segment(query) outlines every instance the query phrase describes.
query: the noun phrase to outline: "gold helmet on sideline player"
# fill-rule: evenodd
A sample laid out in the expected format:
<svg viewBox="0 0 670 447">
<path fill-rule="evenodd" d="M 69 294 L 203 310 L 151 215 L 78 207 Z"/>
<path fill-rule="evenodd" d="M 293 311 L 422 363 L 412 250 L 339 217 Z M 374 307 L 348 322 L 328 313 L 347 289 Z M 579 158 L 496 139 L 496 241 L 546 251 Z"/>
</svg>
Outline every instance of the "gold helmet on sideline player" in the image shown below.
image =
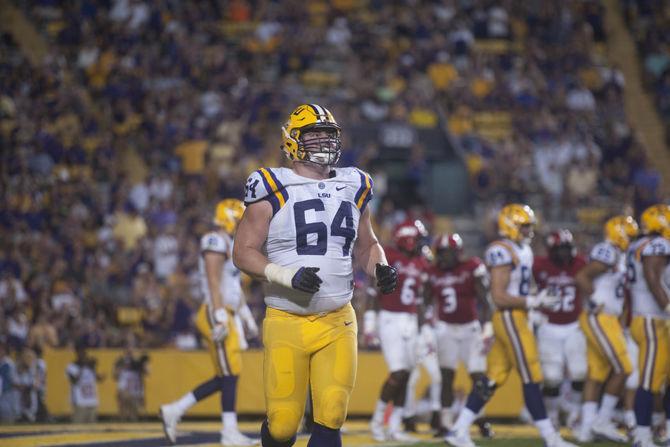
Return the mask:
<svg viewBox="0 0 670 447">
<path fill-rule="evenodd" d="M 243 202 L 237 199 L 226 199 L 219 201 L 216 207 L 213 222 L 216 225 L 220 227 L 230 234 L 234 233 L 238 224 L 241 219 L 245 209 Z"/>
<path fill-rule="evenodd" d="M 638 235 L 639 229 L 637 222 L 630 216 L 620 215 L 610 218 L 604 225 L 604 238 L 623 251 L 627 249 L 632 239 Z"/>
<path fill-rule="evenodd" d="M 292 112 L 287 121 L 282 127 L 282 143 L 281 147 L 287 158 L 293 161 L 299 161 L 310 162 L 321 165 L 335 165 L 339 161 L 341 150 L 340 127 L 329 110 L 316 104 L 304 104 L 299 106 Z M 311 138 L 306 142 L 303 137 L 309 131 L 323 131 L 328 136 L 317 138 Z"/>
<path fill-rule="evenodd" d="M 659 234 L 665 238 L 670 239 L 670 205 L 662 204 L 657 204 L 649 207 L 642 213 L 640 220 L 641 232 L 646 235 L 653 233 Z"/>
<path fill-rule="evenodd" d="M 534 235 L 533 228 L 536 224 L 536 220 L 534 212 L 528 205 L 520 204 L 508 204 L 502 208 L 498 215 L 498 231 L 500 236 L 505 237 L 516 242 L 529 242 Z M 523 234 L 521 227 L 525 225 L 530 225 L 530 230 L 528 234 Z"/>
</svg>

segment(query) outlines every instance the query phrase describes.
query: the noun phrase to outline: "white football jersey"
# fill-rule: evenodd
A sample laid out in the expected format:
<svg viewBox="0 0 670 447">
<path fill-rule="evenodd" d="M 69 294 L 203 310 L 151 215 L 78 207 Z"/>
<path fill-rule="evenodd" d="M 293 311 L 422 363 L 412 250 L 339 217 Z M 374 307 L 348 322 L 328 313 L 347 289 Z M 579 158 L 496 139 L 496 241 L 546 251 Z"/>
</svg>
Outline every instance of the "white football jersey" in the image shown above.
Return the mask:
<svg viewBox="0 0 670 447">
<path fill-rule="evenodd" d="M 524 297 L 529 295 L 530 290 L 533 264 L 534 258 L 531 247 L 527 244 L 520 244 L 508 239 L 501 239 L 490 244 L 485 251 L 485 262 L 488 268 L 506 265 L 512 265 L 509 283 L 507 287 L 507 293 L 513 296 Z"/>
<path fill-rule="evenodd" d="M 233 239 L 227 234 L 219 232 L 210 232 L 201 237 L 199 264 L 199 273 L 202 291 L 205 298 L 205 302 L 212 308 L 212 300 L 206 273 L 204 257 L 205 253 L 210 251 L 226 255 L 226 259 L 223 266 L 221 274 L 221 293 L 224 305 L 233 310 L 238 310 L 241 304 L 243 296 L 239 269 L 233 264 L 232 257 Z"/>
<path fill-rule="evenodd" d="M 333 168 L 330 178 L 319 180 L 302 177 L 289 168 L 262 168 L 248 176 L 245 191 L 245 201 L 247 205 L 263 200 L 268 200 L 274 209 L 264 249 L 270 262 L 289 268 L 316 267 L 320 269 L 317 274 L 323 281 L 318 292 L 313 295 L 272 283 L 265 283 L 265 302 L 270 307 L 296 314 L 305 315 L 331 311 L 348 303 L 352 297 L 354 284 L 352 262 L 352 252 L 356 239 L 360 217 L 372 195 L 372 181 L 369 175 L 355 168 Z"/>
<path fill-rule="evenodd" d="M 69 376 L 78 376 L 78 380 L 74 383 L 71 384 L 71 401 L 73 405 L 85 407 L 97 407 L 99 403 L 98 398 L 96 374 L 94 370 L 87 366 L 82 366 L 76 363 L 70 363 L 66 369 L 66 374 Z"/>
<path fill-rule="evenodd" d="M 670 260 L 670 241 L 660 236 L 645 236 L 635 241 L 629 248 L 627 255 L 627 267 L 628 281 L 631 294 L 632 308 L 633 315 L 640 316 L 648 316 L 656 318 L 665 319 L 669 317 L 657 303 L 645 280 L 642 262 L 643 257 L 648 256 L 667 256 Z"/>
<path fill-rule="evenodd" d="M 618 248 L 608 241 L 604 241 L 595 245 L 592 249 L 590 255 L 590 261 L 598 261 L 608 266 L 608 270 L 596 278 L 593 283 L 593 290 L 592 298 L 594 302 L 603 304 L 602 312 L 607 314 L 618 315 L 622 314 L 624 302 L 626 274 L 625 259 L 622 252 Z"/>
</svg>

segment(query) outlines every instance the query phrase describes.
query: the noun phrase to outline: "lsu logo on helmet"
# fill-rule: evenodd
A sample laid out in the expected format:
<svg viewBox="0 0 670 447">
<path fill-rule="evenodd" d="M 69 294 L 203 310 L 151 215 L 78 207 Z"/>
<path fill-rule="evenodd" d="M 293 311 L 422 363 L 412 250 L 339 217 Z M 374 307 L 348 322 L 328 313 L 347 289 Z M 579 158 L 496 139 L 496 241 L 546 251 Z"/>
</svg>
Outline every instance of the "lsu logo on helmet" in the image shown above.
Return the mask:
<svg viewBox="0 0 670 447">
<path fill-rule="evenodd" d="M 605 223 L 604 230 L 604 238 L 623 251 L 627 249 L 632 239 L 638 235 L 639 230 L 637 222 L 630 216 L 620 215 L 611 218 Z"/>
<path fill-rule="evenodd" d="M 227 233 L 232 234 L 236 229 L 237 225 L 241 219 L 245 209 L 243 202 L 237 199 L 225 199 L 217 203 L 215 210 L 215 214 L 213 220 L 214 224 L 224 229 Z"/>
<path fill-rule="evenodd" d="M 656 233 L 661 235 L 665 238 L 670 239 L 670 205 L 661 204 L 657 204 L 647 208 L 641 215 L 641 229 L 643 234 L 647 234 Z"/>
<path fill-rule="evenodd" d="M 499 212 L 498 219 L 498 229 L 500 236 L 505 237 L 516 242 L 520 242 L 533 237 L 533 231 L 532 227 L 536 224 L 536 220 L 534 212 L 528 205 L 520 204 L 508 204 Z M 524 235 L 521 230 L 522 225 L 530 225 L 531 229 L 529 235 Z"/>
<path fill-rule="evenodd" d="M 299 106 L 292 112 L 287 121 L 282 127 L 282 149 L 289 160 L 296 161 L 310 162 L 320 165 L 335 165 L 339 160 L 341 152 L 341 129 L 329 110 L 316 104 L 304 104 Z M 314 133 L 314 136 L 307 134 Z"/>
</svg>

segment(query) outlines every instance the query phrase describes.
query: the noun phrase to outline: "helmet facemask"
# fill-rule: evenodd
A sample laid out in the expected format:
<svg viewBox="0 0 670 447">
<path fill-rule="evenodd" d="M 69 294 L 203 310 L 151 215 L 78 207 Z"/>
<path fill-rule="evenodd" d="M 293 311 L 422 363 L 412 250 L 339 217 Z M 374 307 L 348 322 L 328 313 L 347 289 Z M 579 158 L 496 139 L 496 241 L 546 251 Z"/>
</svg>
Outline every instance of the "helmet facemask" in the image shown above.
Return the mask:
<svg viewBox="0 0 670 447">
<path fill-rule="evenodd" d="M 332 125 L 321 125 L 301 129 L 298 139 L 298 153 L 301 161 L 309 162 L 323 166 L 331 166 L 337 164 L 340 158 L 341 152 L 340 128 Z"/>
</svg>

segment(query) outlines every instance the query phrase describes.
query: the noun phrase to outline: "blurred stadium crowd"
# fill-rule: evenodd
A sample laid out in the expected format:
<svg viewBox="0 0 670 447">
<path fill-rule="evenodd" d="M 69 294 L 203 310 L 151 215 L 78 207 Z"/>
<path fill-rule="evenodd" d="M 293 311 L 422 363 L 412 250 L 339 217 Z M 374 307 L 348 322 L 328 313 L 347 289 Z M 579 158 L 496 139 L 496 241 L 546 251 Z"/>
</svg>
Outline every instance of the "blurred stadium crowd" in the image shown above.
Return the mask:
<svg viewBox="0 0 670 447">
<path fill-rule="evenodd" d="M 640 57 L 641 69 L 645 86 L 651 94 L 654 99 L 655 104 L 664 122 L 666 137 L 666 141 L 670 144 L 670 37 L 667 31 L 670 27 L 670 10 L 667 3 L 641 0 L 623 0 L 624 16 L 627 25 L 635 40 Z"/>
<path fill-rule="evenodd" d="M 169 0 L 66 1 L 34 0 L 14 2 L 49 42 L 49 58 L 40 66 L 32 66 L 9 34 L 0 35 L 0 139 L 2 144 L 0 222 L 0 332 L 10 348 L 53 346 L 121 347 L 132 331 L 143 347 L 175 346 L 186 349 L 199 345 L 191 319 L 200 301 L 197 279 L 198 237 L 206 231 L 213 204 L 222 197 L 241 197 L 246 174 L 260 166 L 281 164 L 279 125 L 295 105 L 313 97 L 328 106 L 344 130 L 344 165 L 354 164 L 374 174 L 378 224 L 385 229 L 404 219 L 406 212 L 384 198 L 388 180 L 378 162 L 382 144 L 361 145 L 347 138 L 348 126 L 386 124 L 386 132 L 409 133 L 405 175 L 419 187 L 430 157 L 411 138 L 412 129 L 443 129 L 466 163 L 479 212 L 504 201 L 526 201 L 535 196 L 549 219 L 577 219 L 576 208 L 628 203 L 638 210 L 658 201 L 659 175 L 646 163 L 645 151 L 623 113 L 623 73 L 606 60 L 604 9 L 598 1 L 383 1 L 379 0 L 182 2 Z M 646 1 L 624 1 L 628 22 L 644 57 L 644 69 L 666 123 L 670 122 L 670 79 L 667 25 Z M 260 320 L 264 304 L 254 284 L 248 301 Z M 429 209 L 411 210 L 431 222 Z"/>
</svg>

